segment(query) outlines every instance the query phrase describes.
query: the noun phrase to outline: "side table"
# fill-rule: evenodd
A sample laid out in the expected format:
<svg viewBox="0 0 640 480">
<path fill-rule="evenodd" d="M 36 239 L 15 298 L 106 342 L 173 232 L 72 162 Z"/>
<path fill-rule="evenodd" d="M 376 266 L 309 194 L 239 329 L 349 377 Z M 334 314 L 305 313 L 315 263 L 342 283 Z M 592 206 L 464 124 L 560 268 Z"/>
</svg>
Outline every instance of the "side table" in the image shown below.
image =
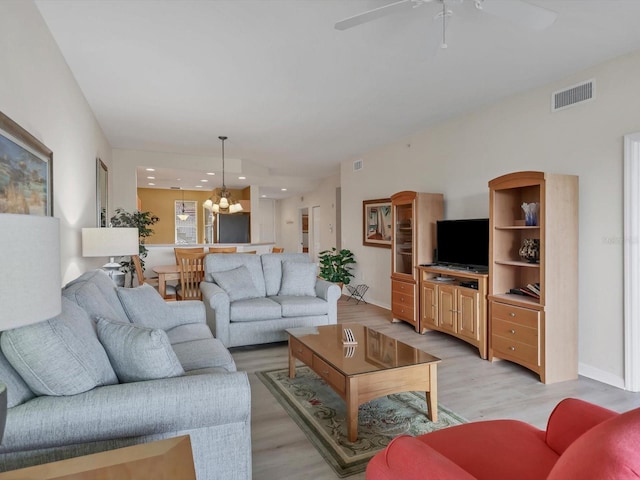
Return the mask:
<svg viewBox="0 0 640 480">
<path fill-rule="evenodd" d="M 6 472 L 0 474 L 0 480 L 145 480 L 149 479 L 160 480 L 196 480 L 190 437 L 187 435 L 178 437 L 82 456 Z"/>
</svg>

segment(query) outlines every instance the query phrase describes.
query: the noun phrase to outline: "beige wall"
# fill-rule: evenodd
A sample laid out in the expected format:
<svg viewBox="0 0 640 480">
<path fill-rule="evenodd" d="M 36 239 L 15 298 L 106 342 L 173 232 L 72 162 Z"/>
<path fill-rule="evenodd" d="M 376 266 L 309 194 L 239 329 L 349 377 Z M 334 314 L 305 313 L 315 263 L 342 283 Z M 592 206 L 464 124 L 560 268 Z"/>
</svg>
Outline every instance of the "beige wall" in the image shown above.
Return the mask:
<svg viewBox="0 0 640 480">
<path fill-rule="evenodd" d="M 155 233 L 147 239 L 146 243 L 151 244 L 173 244 L 175 241 L 175 214 L 174 210 L 175 202 L 183 199 L 181 190 L 156 189 L 152 188 L 138 188 L 137 192 L 140 203 L 140 209 L 143 211 L 150 211 L 160 219 L 156 224 L 151 227 Z M 197 237 L 200 243 L 204 243 L 204 210 L 201 205 L 212 195 L 212 191 L 202 191 L 184 190 L 184 201 L 196 201 L 198 206 L 197 211 Z M 244 199 L 248 199 L 249 193 L 249 188 L 241 190 L 229 190 L 234 198 L 238 200 Z"/>
<path fill-rule="evenodd" d="M 580 373 L 621 387 L 623 383 L 623 196 L 623 134 L 640 131 L 640 97 L 636 87 L 640 74 L 640 51 L 541 88 L 513 97 L 399 140 L 391 145 L 363 154 L 364 168 L 358 172 L 352 172 L 353 158 L 342 163 L 342 187 L 343 245 L 354 250 L 358 261 L 358 279 L 370 285 L 366 300 L 389 307 L 390 251 L 361 245 L 361 200 L 386 197 L 401 189 L 444 193 L 446 218 L 468 218 L 488 216 L 488 180 L 505 173 L 522 170 L 535 170 L 578 175 L 580 184 L 579 221 L 579 357 Z M 554 113 L 550 112 L 550 92 L 592 78 L 596 80 L 596 100 Z"/>
<path fill-rule="evenodd" d="M 0 109 L 53 151 L 53 206 L 54 216 L 60 219 L 62 283 L 66 283 L 88 269 L 105 264 L 105 259 L 86 259 L 81 257 L 81 227 L 97 227 L 96 210 L 96 157 L 100 157 L 111 170 L 111 149 L 85 99 L 40 14 L 32 2 L 4 0 L 0 4 L 0 62 L 3 71 L 0 77 Z"/>
</svg>

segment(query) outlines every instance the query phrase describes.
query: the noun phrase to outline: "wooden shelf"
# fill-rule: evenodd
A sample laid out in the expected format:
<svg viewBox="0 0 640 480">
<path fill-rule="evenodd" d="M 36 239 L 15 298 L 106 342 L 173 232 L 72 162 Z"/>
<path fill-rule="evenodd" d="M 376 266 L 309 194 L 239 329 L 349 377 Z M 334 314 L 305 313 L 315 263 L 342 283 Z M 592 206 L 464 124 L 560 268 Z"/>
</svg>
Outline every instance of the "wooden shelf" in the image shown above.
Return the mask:
<svg viewBox="0 0 640 480">
<path fill-rule="evenodd" d="M 516 261 L 506 260 L 507 261 L 499 260 L 495 260 L 494 263 L 499 265 L 503 265 L 519 267 L 530 268 L 540 268 L 540 264 L 538 263 L 533 263 L 520 261 Z"/>
<path fill-rule="evenodd" d="M 495 226 L 494 228 L 497 230 L 539 230 L 541 226 L 529 226 L 509 225 L 507 226 Z"/>
</svg>

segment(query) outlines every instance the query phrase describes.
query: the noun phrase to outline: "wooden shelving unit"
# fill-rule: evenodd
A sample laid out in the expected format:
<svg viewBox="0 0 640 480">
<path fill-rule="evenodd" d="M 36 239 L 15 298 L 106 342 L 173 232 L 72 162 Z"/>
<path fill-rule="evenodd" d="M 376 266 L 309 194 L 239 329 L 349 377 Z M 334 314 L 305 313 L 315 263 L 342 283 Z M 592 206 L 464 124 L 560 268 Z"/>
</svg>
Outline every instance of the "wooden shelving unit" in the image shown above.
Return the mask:
<svg viewBox="0 0 640 480">
<path fill-rule="evenodd" d="M 409 191 L 402 191 L 391 196 L 393 233 L 392 238 L 392 267 L 391 271 L 392 301 L 392 313 L 393 321 L 404 321 L 412 324 L 417 332 L 423 333 L 426 329 L 420 326 L 418 283 L 419 278 L 417 269 L 418 265 L 432 262 L 434 249 L 436 244 L 436 221 L 443 218 L 444 202 L 442 194 L 424 193 Z"/>
<path fill-rule="evenodd" d="M 552 174 L 541 172 L 515 172 L 489 181 L 490 200 L 489 331 L 489 360 L 500 358 L 517 363 L 537 373 L 543 383 L 552 383 L 577 378 L 578 246 L 578 180 L 576 176 Z M 520 259 L 518 251 L 525 238 L 540 239 L 540 263 L 529 263 Z M 538 224 L 534 226 L 522 226 L 524 215 L 521 204 L 539 202 Z M 538 283 L 540 290 L 540 298 L 511 294 L 508 290 Z"/>
</svg>

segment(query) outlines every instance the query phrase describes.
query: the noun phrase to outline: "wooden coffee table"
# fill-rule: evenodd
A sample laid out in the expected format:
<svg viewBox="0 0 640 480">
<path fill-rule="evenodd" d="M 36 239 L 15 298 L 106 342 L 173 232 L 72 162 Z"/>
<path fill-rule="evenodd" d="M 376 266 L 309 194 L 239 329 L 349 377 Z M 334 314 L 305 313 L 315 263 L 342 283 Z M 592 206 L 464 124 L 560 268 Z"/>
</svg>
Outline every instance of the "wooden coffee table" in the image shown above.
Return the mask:
<svg viewBox="0 0 640 480">
<path fill-rule="evenodd" d="M 432 422 L 437 422 L 437 365 L 440 359 L 363 325 L 353 324 L 342 324 L 316 327 L 291 328 L 286 330 L 289 335 L 289 377 L 295 378 L 296 359 L 302 361 L 330 385 L 335 392 L 342 397 L 346 404 L 348 440 L 352 442 L 357 440 L 358 409 L 359 405 L 382 396 L 405 391 L 426 391 L 427 416 Z M 344 332 L 347 328 L 351 329 L 358 345 L 344 345 Z"/>
</svg>

